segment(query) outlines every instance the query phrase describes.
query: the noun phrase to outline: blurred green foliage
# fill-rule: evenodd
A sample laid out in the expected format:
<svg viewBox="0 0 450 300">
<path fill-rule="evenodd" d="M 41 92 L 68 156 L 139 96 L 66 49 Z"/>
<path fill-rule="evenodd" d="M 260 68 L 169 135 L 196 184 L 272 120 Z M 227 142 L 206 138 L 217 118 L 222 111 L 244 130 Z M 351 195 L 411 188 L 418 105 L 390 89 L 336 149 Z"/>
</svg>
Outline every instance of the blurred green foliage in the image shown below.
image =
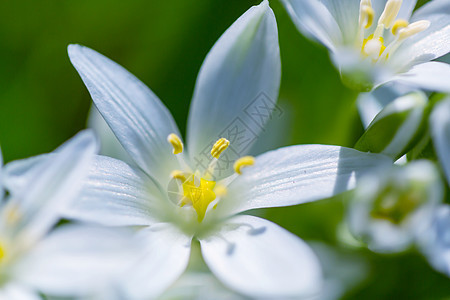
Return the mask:
<svg viewBox="0 0 450 300">
<path fill-rule="evenodd" d="M 188 109 L 198 71 L 204 58 L 214 43 L 235 19 L 258 1 L 242 0 L 153 1 L 145 0 L 124 1 L 114 0 L 64 0 L 20 1 L 2 0 L 0 4 L 0 142 L 5 161 L 27 157 L 52 150 L 84 127 L 90 103 L 89 94 L 68 59 L 66 49 L 69 43 L 78 43 L 91 47 L 124 66 L 149 86 L 172 112 L 182 132 L 184 132 Z M 355 107 L 356 93 L 344 87 L 324 48 L 300 35 L 278 1 L 270 1 L 277 18 L 282 62 L 282 81 L 279 100 L 283 107 L 288 107 L 291 122 L 290 135 L 284 144 L 319 143 L 352 146 L 363 132 Z M 371 272 L 367 280 L 357 289 L 347 294 L 347 299 L 439 299 L 450 296 L 450 280 L 431 270 L 423 258 L 414 252 L 397 255 L 381 256 L 362 249 L 359 253 L 370 262 Z M 339 247 L 335 233 L 345 211 L 342 197 L 294 207 L 269 209 L 262 211 L 267 217 L 306 240 L 320 240 Z"/>
</svg>

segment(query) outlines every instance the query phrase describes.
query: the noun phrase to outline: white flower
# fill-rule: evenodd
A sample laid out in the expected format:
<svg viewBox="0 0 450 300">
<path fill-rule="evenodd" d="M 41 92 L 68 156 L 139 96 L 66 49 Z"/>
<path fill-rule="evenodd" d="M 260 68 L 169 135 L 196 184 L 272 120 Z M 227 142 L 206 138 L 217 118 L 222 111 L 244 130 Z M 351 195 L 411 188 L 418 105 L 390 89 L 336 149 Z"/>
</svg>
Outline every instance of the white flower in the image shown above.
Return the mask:
<svg viewBox="0 0 450 300">
<path fill-rule="evenodd" d="M 417 1 L 413 0 L 299 0 L 284 0 L 282 1 L 296 26 L 304 34 L 317 40 L 328 48 L 335 63 L 338 67 L 344 82 L 354 89 L 366 91 L 390 81 L 395 81 L 421 88 L 442 91 L 450 91 L 450 65 L 443 63 L 430 61 L 446 54 L 450 51 L 450 2 L 446 0 L 434 0 L 426 4 L 412 14 Z"/>
<path fill-rule="evenodd" d="M 443 190 L 439 173 L 431 162 L 423 160 L 413 162 L 403 167 L 394 166 L 391 170 L 381 168 L 378 173 L 371 174 L 361 179 L 354 193 L 350 207 L 348 217 L 350 231 L 357 237 L 366 243 L 371 250 L 378 252 L 398 252 L 407 249 L 412 243 L 416 242 L 418 237 L 423 234 L 431 223 L 434 211 L 443 199 Z"/>
<path fill-rule="evenodd" d="M 123 281 L 131 300 L 158 296 L 182 274 L 188 264 L 192 238 L 200 241 L 203 258 L 214 275 L 225 285 L 240 293 L 253 297 L 278 297 L 314 295 L 320 288 L 321 272 L 317 258 L 303 241 L 275 224 L 257 217 L 235 214 L 256 208 L 292 205 L 329 197 L 352 188 L 358 175 L 375 164 L 392 163 L 386 157 L 335 146 L 310 145 L 286 147 L 254 157 L 244 156 L 268 117 L 259 118 L 274 108 L 280 82 L 280 61 L 275 17 L 266 0 L 261 5 L 251 8 L 224 33 L 206 57 L 198 76 L 188 120 L 188 146 L 185 152 L 178 129 L 171 115 L 157 97 L 139 80 L 117 64 L 92 50 L 78 45 L 69 46 L 69 57 L 88 88 L 97 107 L 123 146 L 140 170 L 112 158 L 98 156 L 82 197 L 66 215 L 70 217 L 115 226 L 139 226 L 138 236 L 146 243 L 146 254 Z M 252 108 L 258 109 L 258 117 L 252 113 Z"/>
<path fill-rule="evenodd" d="M 421 236 L 420 241 L 421 249 L 422 251 L 428 259 L 430 263 L 434 268 L 450 277 L 450 207 L 447 203 L 439 207 L 435 212 L 432 223 L 429 229 Z"/>
<path fill-rule="evenodd" d="M 57 289 L 64 289 L 60 282 L 67 282 L 73 279 L 65 275 L 54 281 L 46 281 L 50 266 L 41 263 L 45 260 L 54 259 L 59 253 L 58 246 L 39 253 L 39 249 L 55 239 L 54 235 L 66 231 L 62 228 L 47 236 L 47 234 L 59 219 L 61 210 L 72 201 L 79 191 L 83 178 L 87 175 L 88 167 L 96 151 L 96 141 L 91 133 L 85 132 L 78 135 L 69 142 L 56 150 L 51 156 L 42 156 L 14 162 L 7 164 L 3 170 L 0 165 L 0 183 L 8 192 L 0 207 L 0 298 L 9 300 L 22 299 L 40 299 L 38 291 Z"/>
<path fill-rule="evenodd" d="M 446 176 L 447 181 L 450 187 L 450 96 L 448 96 L 440 102 L 435 105 L 429 119 L 431 136 L 436 153 L 439 160 Z"/>
</svg>

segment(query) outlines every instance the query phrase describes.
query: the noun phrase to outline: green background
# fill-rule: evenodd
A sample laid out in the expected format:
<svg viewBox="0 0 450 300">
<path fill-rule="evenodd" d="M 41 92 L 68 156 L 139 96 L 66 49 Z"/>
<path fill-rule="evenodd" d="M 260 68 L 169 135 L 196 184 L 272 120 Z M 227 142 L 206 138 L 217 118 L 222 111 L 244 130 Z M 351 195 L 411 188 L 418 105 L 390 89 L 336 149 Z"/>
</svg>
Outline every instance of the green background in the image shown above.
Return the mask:
<svg viewBox="0 0 450 300">
<path fill-rule="evenodd" d="M 124 66 L 149 86 L 172 112 L 182 132 L 184 132 L 189 105 L 197 73 L 207 52 L 224 31 L 244 12 L 260 1 L 234 0 L 159 1 L 139 0 L 132 1 L 104 0 L 13 1 L 3 0 L 0 4 L 0 140 L 5 162 L 50 151 L 85 127 L 90 101 L 89 94 L 68 59 L 66 48 L 69 43 L 79 43 L 93 48 Z M 357 94 L 342 85 L 338 74 L 332 65 L 325 48 L 304 38 L 296 29 L 278 1 L 270 1 L 278 22 L 282 64 L 282 79 L 279 102 L 284 111 L 286 139 L 278 145 L 316 143 L 352 146 L 363 132 L 354 104 Z M 336 230 L 343 217 L 344 199 L 331 199 L 315 203 L 286 208 L 269 209 L 262 211 L 267 217 L 307 240 L 323 241 L 352 256 L 356 255 L 365 260 L 368 267 L 368 278 L 345 295 L 349 299 L 441 299 L 445 296 L 450 297 L 450 280 L 432 270 L 421 256 L 414 251 L 396 255 L 377 255 L 365 250 L 356 250 L 343 247 L 336 238 Z"/>
</svg>

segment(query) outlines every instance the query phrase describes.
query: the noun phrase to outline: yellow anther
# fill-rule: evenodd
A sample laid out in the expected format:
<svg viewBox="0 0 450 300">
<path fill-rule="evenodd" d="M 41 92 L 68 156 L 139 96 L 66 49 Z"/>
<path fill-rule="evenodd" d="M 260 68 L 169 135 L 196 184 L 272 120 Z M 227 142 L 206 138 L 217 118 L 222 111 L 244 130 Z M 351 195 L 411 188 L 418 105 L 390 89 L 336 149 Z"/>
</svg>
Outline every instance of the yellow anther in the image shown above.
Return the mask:
<svg viewBox="0 0 450 300">
<path fill-rule="evenodd" d="M 2 261 L 6 256 L 6 251 L 4 246 L 2 246 L 4 245 L 0 243 L 0 264 Z"/>
<path fill-rule="evenodd" d="M 214 158 L 219 159 L 220 156 L 223 151 L 226 150 L 230 143 L 227 139 L 223 138 L 220 138 L 213 146 L 211 150 L 211 154 Z"/>
<path fill-rule="evenodd" d="M 405 39 L 416 34 L 421 32 L 425 30 L 430 26 L 430 22 L 426 20 L 422 20 L 410 24 L 405 28 L 399 30 L 398 37 L 401 40 Z"/>
<path fill-rule="evenodd" d="M 387 4 L 386 2 L 385 8 L 382 14 L 379 19 L 378 24 L 383 24 L 386 29 L 389 29 L 393 24 L 400 10 L 402 4 L 402 0 L 388 0 Z"/>
<path fill-rule="evenodd" d="M 176 134 L 172 133 L 168 135 L 167 140 L 172 146 L 173 148 L 173 154 L 178 154 L 182 152 L 183 150 L 183 144 L 181 140 Z"/>
<path fill-rule="evenodd" d="M 237 174 L 242 174 L 241 169 L 244 167 L 251 166 L 253 165 L 255 160 L 254 157 L 250 156 L 244 156 L 235 161 L 234 165 L 234 169 Z"/>
<path fill-rule="evenodd" d="M 370 27 L 372 25 L 374 17 L 374 11 L 372 7 L 365 5 L 366 6 L 362 6 L 360 12 L 360 24 L 366 28 L 366 29 Z"/>
<path fill-rule="evenodd" d="M 181 180 L 182 182 L 186 181 L 186 177 L 182 171 L 178 170 L 173 170 L 175 171 L 172 171 L 170 175 L 172 178 Z"/>
<path fill-rule="evenodd" d="M 13 206 L 9 205 L 7 209 L 5 209 L 6 217 L 6 222 L 9 224 L 13 224 L 18 222 L 21 216 L 18 206 L 14 205 Z"/>
<path fill-rule="evenodd" d="M 397 34 L 401 28 L 402 29 L 408 26 L 409 24 L 409 22 L 405 20 L 401 19 L 397 20 L 396 20 L 391 30 L 394 35 L 398 35 Z"/>
</svg>

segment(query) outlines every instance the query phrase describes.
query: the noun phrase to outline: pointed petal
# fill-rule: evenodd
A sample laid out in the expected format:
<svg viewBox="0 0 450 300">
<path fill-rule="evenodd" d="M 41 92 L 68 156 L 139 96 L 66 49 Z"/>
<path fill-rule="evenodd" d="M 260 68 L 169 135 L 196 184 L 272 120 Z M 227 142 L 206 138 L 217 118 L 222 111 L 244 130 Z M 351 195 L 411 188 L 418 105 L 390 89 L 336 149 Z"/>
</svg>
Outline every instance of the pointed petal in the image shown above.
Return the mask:
<svg viewBox="0 0 450 300">
<path fill-rule="evenodd" d="M 326 5 L 320 1 L 314 0 L 309 1 L 301 0 L 282 0 L 282 2 L 295 25 L 300 32 L 309 37 L 320 42 L 332 51 L 335 51 L 337 45 L 341 45 L 343 42 L 343 38 L 338 24 Z"/>
<path fill-rule="evenodd" d="M 30 169 L 33 176 L 28 177 L 26 188 L 11 194 L 12 199 L 3 209 L 17 209 L 19 216 L 17 228 L 23 236 L 24 240 L 30 243 L 38 239 L 50 229 L 59 219 L 63 210 L 72 202 L 79 192 L 84 178 L 88 173 L 88 169 L 93 158 L 98 148 L 96 139 L 91 131 L 85 131 L 80 133 L 49 155 L 43 162 Z M 9 167 L 14 168 L 14 162 L 5 166 L 5 173 L 8 173 Z"/>
<path fill-rule="evenodd" d="M 415 66 L 407 72 L 395 76 L 391 79 L 393 81 L 408 85 L 412 87 L 426 89 L 426 90 L 444 92 L 450 92 L 450 65 L 446 63 L 436 62 L 430 62 L 426 63 L 423 63 Z"/>
<path fill-rule="evenodd" d="M 437 104 L 433 110 L 429 120 L 430 120 L 432 139 L 439 159 L 446 175 L 447 180 L 450 186 L 450 97 Z"/>
<path fill-rule="evenodd" d="M 113 132 L 99 112 L 97 108 L 93 105 L 91 105 L 88 118 L 88 127 L 93 129 L 100 141 L 100 154 L 121 160 L 125 162 L 130 165 L 135 165 L 135 162 L 133 161 L 117 139 Z"/>
<path fill-rule="evenodd" d="M 224 153 L 219 161 L 217 176 L 222 177 L 231 174 L 233 161 L 246 154 L 268 120 L 277 100 L 280 81 L 280 59 L 277 30 L 275 17 L 266 0 L 258 6 L 252 7 L 237 20 L 231 26 L 219 39 L 208 54 L 202 66 L 198 76 L 189 115 L 188 126 L 188 133 L 189 153 L 193 162 L 196 162 L 195 169 L 205 169 L 212 157 L 209 152 L 213 143 L 223 136 L 231 142 L 230 146 Z"/>
<path fill-rule="evenodd" d="M 134 260 L 138 252 L 138 246 L 133 244 L 132 233 L 127 230 L 111 229 L 93 226 L 67 225 L 58 228 L 42 241 L 20 264 L 18 273 L 22 281 L 45 293 L 60 296 L 87 296 L 103 287 L 104 285 L 109 284 L 128 268 Z"/>
<path fill-rule="evenodd" d="M 450 14 L 435 14 L 433 15 L 429 15 L 422 19 L 430 21 L 430 26 L 425 30 L 405 40 L 399 48 L 389 59 L 390 63 L 395 70 L 405 71 L 417 64 L 427 62 L 440 57 L 450 52 Z M 418 20 L 410 20 L 412 22 Z"/>
<path fill-rule="evenodd" d="M 160 223 L 153 225 L 147 229 L 143 229 L 139 234 L 141 239 L 144 243 L 143 249 L 145 254 L 132 269 L 133 271 L 120 281 L 125 285 L 125 291 L 130 297 L 126 299 L 152 299 L 158 296 L 180 276 L 186 268 L 189 260 L 192 236 L 188 236 L 169 223 Z"/>
<path fill-rule="evenodd" d="M 109 226 L 116 226 L 149 225 L 155 223 L 155 219 L 159 211 L 158 203 L 163 200 L 158 197 L 159 193 L 155 185 L 147 175 L 140 171 L 133 168 L 121 161 L 104 156 L 96 156 L 90 169 L 89 176 L 85 181 L 83 190 L 79 198 L 64 213 L 65 217 L 78 220 L 92 222 Z"/>
<path fill-rule="evenodd" d="M 228 220 L 217 234 L 204 238 L 200 240 L 203 257 L 211 270 L 225 285 L 239 292 L 252 297 L 262 297 L 266 298 L 311 296 L 319 291 L 322 281 L 321 271 L 318 259 L 308 245 L 296 236 L 273 223 L 257 217 L 241 215 Z"/>
<path fill-rule="evenodd" d="M 77 70 L 92 96 L 94 103 L 125 149 L 136 164 L 151 176 L 160 180 L 163 187 L 168 182 L 170 170 L 179 169 L 176 157 L 172 153 L 172 148 L 166 139 L 171 132 L 180 136 L 178 129 L 170 113 L 153 92 L 134 76 L 122 67 L 95 51 L 80 45 L 69 45 L 68 49 L 70 60 Z"/>
<path fill-rule="evenodd" d="M 321 145 L 300 145 L 282 148 L 268 152 L 257 157 L 253 166 L 243 169 L 243 173 L 228 186 L 228 193 L 219 203 L 216 209 L 217 213 L 232 214 L 255 208 L 287 206 L 294 205 L 330 197 L 353 188 L 356 180 L 360 175 L 377 166 L 392 163 L 391 159 L 383 155 L 360 152 L 353 149 L 335 146 Z"/>
</svg>

